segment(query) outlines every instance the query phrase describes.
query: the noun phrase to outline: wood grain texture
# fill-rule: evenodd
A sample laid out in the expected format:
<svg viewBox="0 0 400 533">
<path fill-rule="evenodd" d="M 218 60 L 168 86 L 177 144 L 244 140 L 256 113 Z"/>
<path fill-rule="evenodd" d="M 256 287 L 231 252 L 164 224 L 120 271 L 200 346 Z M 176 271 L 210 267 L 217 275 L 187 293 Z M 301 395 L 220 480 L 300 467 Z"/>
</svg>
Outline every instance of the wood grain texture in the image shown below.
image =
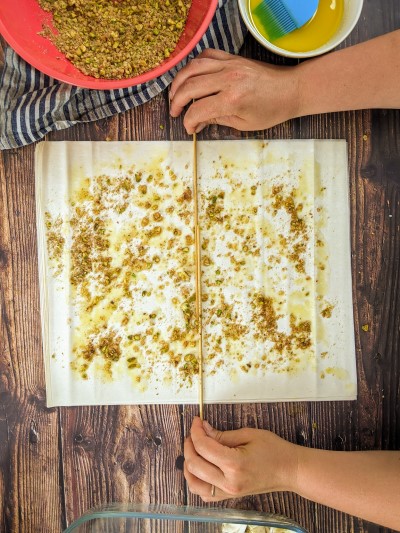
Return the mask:
<svg viewBox="0 0 400 533">
<path fill-rule="evenodd" d="M 114 501 L 205 505 L 188 491 L 182 473 L 183 440 L 197 411 L 197 406 L 115 406 L 46 409 L 40 331 L 34 196 L 33 146 L 4 152 L 0 156 L 0 479 L 0 532 L 59 532 L 90 507 Z M 202 131 L 198 139 L 283 138 L 343 138 L 348 141 L 350 181 L 353 289 L 359 393 L 357 402 L 312 402 L 206 406 L 205 413 L 208 420 L 220 429 L 233 429 L 245 426 L 269 429 L 289 440 L 302 445 L 340 450 L 400 449 L 400 271 L 400 111 L 377 110 L 331 114 L 288 121 L 269 130 L 249 133 L 211 126 Z M 182 118 L 170 119 L 168 111 L 168 95 L 163 93 L 146 105 L 117 116 L 50 134 L 48 140 L 146 140 L 191 139 L 184 130 Z M 310 502 L 289 492 L 251 497 L 220 503 L 222 507 L 262 510 L 291 516 L 312 533 L 388 533 L 388 530 Z M 396 0 L 365 0 L 360 23 L 342 46 L 349 45 L 400 27 L 400 14 Z M 248 37 L 242 52 L 246 56 L 279 64 L 288 62 L 272 55 Z M 173 531 L 162 526 L 159 531 Z M 368 332 L 361 329 L 368 323 Z"/>
<path fill-rule="evenodd" d="M 56 410 L 45 408 L 44 370 L 41 361 L 41 348 L 35 219 L 33 167 L 33 146 L 1 154 L 0 175 L 1 192 L 0 209 L 0 255 L 1 259 L 0 286 L 1 325 L 0 352 L 1 379 L 0 386 L 1 405 L 0 442 L 1 471 L 0 475 L 2 492 L 0 530 L 51 533 L 60 529 L 62 517 L 62 496 L 59 489 L 60 479 L 60 457 L 58 443 L 60 429 Z"/>
</svg>

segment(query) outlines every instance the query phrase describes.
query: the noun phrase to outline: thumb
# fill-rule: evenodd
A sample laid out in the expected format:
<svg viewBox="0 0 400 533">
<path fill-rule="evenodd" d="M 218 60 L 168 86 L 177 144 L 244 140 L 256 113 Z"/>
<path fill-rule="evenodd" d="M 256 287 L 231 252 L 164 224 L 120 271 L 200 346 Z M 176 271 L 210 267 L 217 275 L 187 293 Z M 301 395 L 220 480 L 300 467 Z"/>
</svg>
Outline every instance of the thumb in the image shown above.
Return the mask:
<svg viewBox="0 0 400 533">
<path fill-rule="evenodd" d="M 245 428 L 237 430 L 229 431 L 221 431 L 214 428 L 206 421 L 203 421 L 203 428 L 208 437 L 212 438 L 221 444 L 228 447 L 232 448 L 248 444 L 251 438 L 250 431 L 251 433 L 251 429 Z"/>
</svg>

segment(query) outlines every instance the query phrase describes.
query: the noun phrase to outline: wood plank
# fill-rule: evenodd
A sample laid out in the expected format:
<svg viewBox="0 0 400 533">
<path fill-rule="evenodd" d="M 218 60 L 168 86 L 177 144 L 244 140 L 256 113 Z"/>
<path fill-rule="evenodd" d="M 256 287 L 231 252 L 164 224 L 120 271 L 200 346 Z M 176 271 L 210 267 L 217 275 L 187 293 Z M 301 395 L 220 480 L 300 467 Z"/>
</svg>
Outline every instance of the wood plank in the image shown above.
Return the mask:
<svg viewBox="0 0 400 533">
<path fill-rule="evenodd" d="M 178 406 L 167 408 L 163 406 L 115 406 L 111 407 L 85 407 L 60 409 L 60 415 L 63 431 L 63 459 L 67 523 L 71 522 L 90 508 L 112 502 L 172 503 L 183 504 L 182 473 L 175 468 L 175 461 L 180 452 L 181 442 L 175 437 L 180 434 L 181 419 Z"/>
<path fill-rule="evenodd" d="M 4 152 L 0 157 L 0 255 L 1 259 L 0 282 L 1 313 L 0 324 L 1 408 L 0 429 L 1 499 L 0 530 L 6 532 L 15 531 L 53 533 L 61 528 L 64 519 L 63 512 L 58 445 L 59 433 L 56 410 L 45 408 L 45 385 L 41 349 L 35 216 L 33 168 L 33 146 L 15 151 Z"/>
</svg>

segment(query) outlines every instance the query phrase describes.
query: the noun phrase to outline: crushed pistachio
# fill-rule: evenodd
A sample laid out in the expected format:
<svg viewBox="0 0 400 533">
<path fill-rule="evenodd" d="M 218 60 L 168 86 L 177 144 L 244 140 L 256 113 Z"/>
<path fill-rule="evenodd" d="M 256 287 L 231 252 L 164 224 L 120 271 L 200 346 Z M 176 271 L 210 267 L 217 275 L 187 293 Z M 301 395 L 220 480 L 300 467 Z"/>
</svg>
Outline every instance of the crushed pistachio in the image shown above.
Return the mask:
<svg viewBox="0 0 400 533">
<path fill-rule="evenodd" d="M 145 384 L 157 364 L 169 365 L 188 387 L 200 368 L 195 355 L 198 341 L 195 307 L 195 282 L 192 190 L 183 174 L 169 167 L 140 170 L 133 165 L 132 169 L 120 168 L 120 175 L 95 175 L 83 180 L 71 197 L 68 220 L 47 218 L 47 243 L 62 264 L 65 245 L 60 229 L 67 226 L 70 240 L 69 255 L 71 294 L 79 316 L 79 330 L 73 340 L 73 366 L 85 380 L 100 367 L 111 378 L 115 370 L 129 372 L 133 382 Z M 278 265 L 283 277 L 288 269 L 307 285 L 311 279 L 306 273 L 306 258 L 310 241 L 310 220 L 295 190 L 285 185 L 283 176 L 280 185 L 263 186 L 232 182 L 224 191 L 218 183 L 200 194 L 203 302 L 203 324 L 208 332 L 204 342 L 207 372 L 211 374 L 224 367 L 247 373 L 296 370 L 300 356 L 311 352 L 314 332 L 311 321 L 304 319 L 301 311 L 289 309 L 289 296 L 284 290 L 264 292 L 257 283 L 257 268 L 264 268 L 266 275 L 273 264 Z M 268 216 L 272 220 L 279 215 L 287 226 L 265 230 L 260 241 L 259 217 L 264 207 L 260 202 L 256 215 L 252 203 L 262 200 L 268 205 Z M 166 298 L 175 322 L 165 327 L 165 310 L 162 303 Z M 248 348 L 254 340 L 266 349 L 255 358 Z M 327 314 L 328 304 L 321 299 L 319 306 L 322 317 Z M 248 198 L 250 202 L 232 200 L 231 194 Z M 268 252 L 268 260 L 263 259 L 264 247 Z M 324 244 L 321 240 L 315 245 L 322 249 Z M 236 288 L 233 292 L 225 290 L 232 285 Z"/>
<path fill-rule="evenodd" d="M 119 79 L 134 77 L 154 68 L 160 64 L 173 53 L 184 28 L 192 0 L 168 0 L 168 2 L 156 0 L 38 0 L 40 7 L 54 16 L 52 21 L 56 32 L 46 24 L 40 34 L 49 39 L 82 73 L 96 78 Z"/>
</svg>

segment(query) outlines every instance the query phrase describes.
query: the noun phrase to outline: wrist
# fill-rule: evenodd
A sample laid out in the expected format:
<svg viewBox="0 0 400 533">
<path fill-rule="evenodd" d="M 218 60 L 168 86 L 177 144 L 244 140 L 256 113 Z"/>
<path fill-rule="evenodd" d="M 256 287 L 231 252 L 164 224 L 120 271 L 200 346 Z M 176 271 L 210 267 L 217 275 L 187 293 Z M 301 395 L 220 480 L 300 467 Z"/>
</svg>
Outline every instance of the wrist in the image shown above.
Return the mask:
<svg viewBox="0 0 400 533">
<path fill-rule="evenodd" d="M 288 77 L 285 81 L 285 83 L 287 90 L 287 101 L 288 119 L 296 118 L 303 115 L 303 102 L 304 82 L 302 73 L 299 67 L 302 65 L 298 65 L 291 67 L 287 67 L 286 72 Z"/>
<path fill-rule="evenodd" d="M 299 464 L 301 457 L 302 447 L 285 441 L 279 446 L 284 446 L 284 449 L 281 448 L 280 463 L 277 479 L 277 488 L 274 490 L 283 491 L 297 492 L 299 485 Z"/>
<path fill-rule="evenodd" d="M 294 454 L 294 465 L 293 470 L 291 476 L 291 481 L 289 490 L 297 494 L 301 495 L 304 480 L 306 477 L 308 457 L 308 453 L 311 452 L 311 454 L 314 450 L 298 445 L 292 445 L 295 447 Z"/>
<path fill-rule="evenodd" d="M 314 501 L 318 501 L 319 494 L 321 489 L 319 484 L 321 480 L 326 472 L 326 465 L 329 464 L 329 457 L 338 453 L 324 450 L 299 446 L 297 456 L 297 470 L 293 492 L 301 496 Z"/>
<path fill-rule="evenodd" d="M 315 112 L 312 107 L 315 102 L 315 95 L 313 91 L 312 85 L 310 82 L 311 70 L 312 64 L 311 66 L 312 59 L 299 64 L 293 68 L 296 81 L 296 86 L 297 90 L 296 97 L 296 117 L 299 117 L 314 114 Z"/>
<path fill-rule="evenodd" d="M 286 483 L 287 487 L 284 490 L 297 493 L 299 488 L 299 472 L 300 464 L 302 457 L 302 452 L 303 448 L 299 445 L 291 444 L 290 455 L 289 470 L 287 474 L 287 479 Z"/>
</svg>

